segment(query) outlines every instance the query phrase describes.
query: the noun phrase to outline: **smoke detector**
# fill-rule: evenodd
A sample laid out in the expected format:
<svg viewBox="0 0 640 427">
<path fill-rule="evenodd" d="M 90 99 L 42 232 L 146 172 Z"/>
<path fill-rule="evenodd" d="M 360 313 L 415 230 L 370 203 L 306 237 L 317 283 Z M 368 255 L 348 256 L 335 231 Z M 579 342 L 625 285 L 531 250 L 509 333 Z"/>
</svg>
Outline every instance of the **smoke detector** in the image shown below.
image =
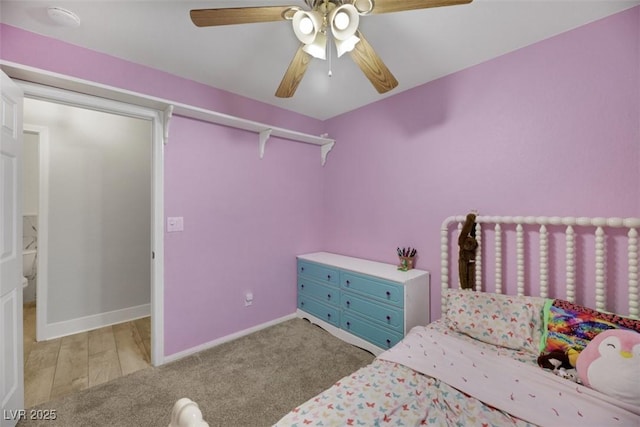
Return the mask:
<svg viewBox="0 0 640 427">
<path fill-rule="evenodd" d="M 59 7 L 47 7 L 47 13 L 51 20 L 60 25 L 74 28 L 79 26 L 81 21 L 79 17 L 74 13 L 66 9 Z"/>
</svg>

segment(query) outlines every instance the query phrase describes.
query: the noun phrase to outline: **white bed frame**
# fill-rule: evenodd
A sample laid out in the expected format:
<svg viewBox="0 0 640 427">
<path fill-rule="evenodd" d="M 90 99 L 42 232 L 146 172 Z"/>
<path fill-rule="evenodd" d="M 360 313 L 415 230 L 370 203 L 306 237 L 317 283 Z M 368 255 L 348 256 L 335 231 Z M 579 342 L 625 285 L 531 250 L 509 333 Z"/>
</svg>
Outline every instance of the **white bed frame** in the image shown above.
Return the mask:
<svg viewBox="0 0 640 427">
<path fill-rule="evenodd" d="M 588 233 L 594 233 L 594 263 L 593 270 L 595 281 L 595 309 L 602 311 L 613 311 L 607 304 L 607 272 L 606 239 L 608 233 L 614 234 L 621 229 L 626 231 L 627 247 L 628 312 L 622 314 L 619 307 L 615 312 L 635 319 L 639 319 L 640 311 L 638 296 L 638 228 L 640 228 L 640 218 L 609 218 L 522 216 L 477 216 L 475 229 L 478 246 L 476 253 L 475 278 L 475 291 L 481 291 L 483 280 L 483 251 L 488 251 L 492 245 L 494 252 L 494 266 L 493 277 L 496 293 L 504 293 L 503 275 L 505 258 L 503 249 L 504 229 L 515 229 L 515 260 L 517 295 L 525 295 L 525 237 L 532 233 L 537 233 L 539 242 L 538 259 L 538 296 L 549 297 L 549 273 L 550 269 L 549 250 L 550 230 L 564 234 L 566 243 L 565 258 L 565 281 L 566 299 L 571 302 L 576 302 L 576 256 L 577 252 L 576 237 Z M 443 223 L 441 229 L 441 277 L 443 310 L 445 292 L 450 286 L 450 266 L 449 259 L 452 252 L 449 241 L 453 226 L 457 224 L 456 241 L 466 215 L 448 217 Z M 483 232 L 486 228 L 493 232 L 493 245 L 483 240 Z"/>
</svg>

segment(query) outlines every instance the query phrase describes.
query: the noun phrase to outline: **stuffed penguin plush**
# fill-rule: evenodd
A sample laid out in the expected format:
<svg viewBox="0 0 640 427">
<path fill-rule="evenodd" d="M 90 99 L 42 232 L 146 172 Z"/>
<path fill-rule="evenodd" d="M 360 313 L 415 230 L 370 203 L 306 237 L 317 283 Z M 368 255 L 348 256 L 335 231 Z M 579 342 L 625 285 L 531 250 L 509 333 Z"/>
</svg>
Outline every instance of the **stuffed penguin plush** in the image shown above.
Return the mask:
<svg viewBox="0 0 640 427">
<path fill-rule="evenodd" d="M 611 329 L 597 334 L 579 355 L 576 364 L 579 377 L 583 384 L 610 396 L 614 397 L 620 400 L 640 407 L 640 333 L 631 330 Z"/>
</svg>

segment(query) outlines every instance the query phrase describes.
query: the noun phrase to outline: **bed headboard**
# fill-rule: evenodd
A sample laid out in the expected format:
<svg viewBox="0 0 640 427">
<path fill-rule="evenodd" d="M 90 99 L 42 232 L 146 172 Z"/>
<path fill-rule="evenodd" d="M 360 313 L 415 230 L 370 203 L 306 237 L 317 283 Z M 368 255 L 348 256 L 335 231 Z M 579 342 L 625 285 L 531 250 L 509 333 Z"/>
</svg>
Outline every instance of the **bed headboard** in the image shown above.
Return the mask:
<svg viewBox="0 0 640 427">
<path fill-rule="evenodd" d="M 478 242 L 475 267 L 475 290 L 522 295 L 533 295 L 552 298 L 561 298 L 586 305 L 590 299 L 596 309 L 639 318 L 640 310 L 638 295 L 638 229 L 640 225 L 640 218 L 610 218 L 515 216 L 476 216 L 475 236 Z M 454 259 L 453 265 L 457 265 L 457 238 L 466 216 L 449 216 L 443 223 L 441 229 L 441 280 L 444 311 L 444 291 L 450 287 L 452 282 L 458 283 L 457 268 L 451 268 L 449 260 Z M 586 293 L 589 289 L 593 290 L 593 296 Z M 494 282 L 494 288 L 485 284 Z M 515 283 L 515 292 L 510 292 Z M 564 254 L 560 249 L 564 245 Z"/>
</svg>

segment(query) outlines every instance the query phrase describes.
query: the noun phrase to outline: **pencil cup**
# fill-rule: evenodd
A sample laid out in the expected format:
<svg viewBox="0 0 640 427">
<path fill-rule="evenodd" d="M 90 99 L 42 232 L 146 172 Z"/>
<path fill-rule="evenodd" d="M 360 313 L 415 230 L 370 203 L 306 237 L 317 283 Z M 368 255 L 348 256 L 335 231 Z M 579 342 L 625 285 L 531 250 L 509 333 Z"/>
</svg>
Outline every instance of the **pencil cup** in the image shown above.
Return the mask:
<svg viewBox="0 0 640 427">
<path fill-rule="evenodd" d="M 414 268 L 414 257 L 410 257 L 400 256 L 400 263 L 398 267 L 399 270 L 406 271 Z"/>
</svg>

